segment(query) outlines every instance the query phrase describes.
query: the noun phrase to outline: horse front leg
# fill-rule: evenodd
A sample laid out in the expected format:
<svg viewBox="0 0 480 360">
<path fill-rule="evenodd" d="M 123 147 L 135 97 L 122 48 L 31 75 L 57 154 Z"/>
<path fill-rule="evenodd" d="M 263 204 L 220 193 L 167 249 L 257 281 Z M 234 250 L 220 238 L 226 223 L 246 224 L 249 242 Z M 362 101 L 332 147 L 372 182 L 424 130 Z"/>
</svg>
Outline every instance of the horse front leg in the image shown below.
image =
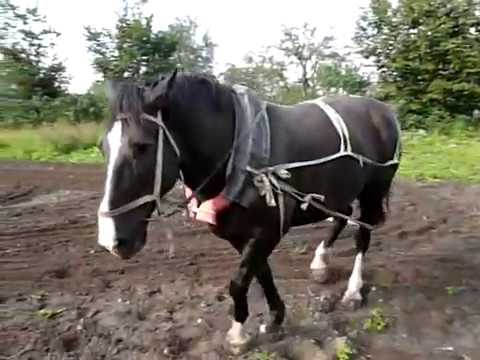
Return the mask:
<svg viewBox="0 0 480 360">
<path fill-rule="evenodd" d="M 237 355 L 247 350 L 251 339 L 244 329 L 245 323 L 249 315 L 247 293 L 253 277 L 257 277 L 262 287 L 265 286 L 269 289 L 267 297 L 267 301 L 272 305 L 274 309 L 281 309 L 278 300 L 279 297 L 269 270 L 267 259 L 278 241 L 269 241 L 265 239 L 250 239 L 240 250 L 238 245 L 232 244 L 238 250 L 242 253 L 240 264 L 236 273 L 230 283 L 229 292 L 233 302 L 233 315 L 232 326 L 227 334 L 226 339 L 232 353 Z M 280 311 L 274 318 L 275 323 L 283 320 L 283 313 Z"/>
<path fill-rule="evenodd" d="M 256 277 L 264 292 L 270 311 L 270 321 L 266 324 L 260 325 L 260 333 L 276 333 L 280 329 L 285 317 L 285 305 L 279 294 L 276 286 L 274 282 L 273 275 L 270 266 L 267 261 L 262 271 L 257 273 Z"/>
</svg>

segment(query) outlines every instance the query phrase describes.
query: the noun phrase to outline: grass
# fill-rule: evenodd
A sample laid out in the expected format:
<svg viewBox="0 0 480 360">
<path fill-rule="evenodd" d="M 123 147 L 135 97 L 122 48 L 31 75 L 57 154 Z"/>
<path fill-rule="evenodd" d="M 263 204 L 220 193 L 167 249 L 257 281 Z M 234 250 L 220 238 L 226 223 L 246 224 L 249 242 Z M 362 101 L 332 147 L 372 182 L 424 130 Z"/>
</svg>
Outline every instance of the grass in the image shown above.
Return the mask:
<svg viewBox="0 0 480 360">
<path fill-rule="evenodd" d="M 480 183 L 480 134 L 463 130 L 453 132 L 449 135 L 437 133 L 413 132 L 405 132 L 403 138 L 403 156 L 399 172 L 400 177 L 420 181 L 457 181 L 473 183 Z M 0 129 L 0 159 L 71 162 L 76 163 L 102 163 L 103 159 L 96 146 L 102 128 L 97 124 L 91 123 L 76 125 L 60 123 L 59 124 L 32 129 Z"/>
<path fill-rule="evenodd" d="M 480 134 L 476 133 L 456 132 L 449 135 L 436 133 L 427 134 L 427 133 L 416 132 L 414 133 L 405 133 L 403 140 L 403 156 L 399 171 L 400 176 L 405 178 L 423 181 L 439 181 L 443 180 L 458 181 L 472 183 L 480 183 Z"/>
<path fill-rule="evenodd" d="M 96 146 L 102 130 L 100 125 L 93 123 L 87 123 L 75 125 L 64 123 L 58 123 L 56 124 L 34 128 L 12 129 L 0 129 L 0 159 L 46 161 L 54 161 L 79 163 L 83 162 L 92 163 L 102 162 L 101 155 Z"/>
</svg>

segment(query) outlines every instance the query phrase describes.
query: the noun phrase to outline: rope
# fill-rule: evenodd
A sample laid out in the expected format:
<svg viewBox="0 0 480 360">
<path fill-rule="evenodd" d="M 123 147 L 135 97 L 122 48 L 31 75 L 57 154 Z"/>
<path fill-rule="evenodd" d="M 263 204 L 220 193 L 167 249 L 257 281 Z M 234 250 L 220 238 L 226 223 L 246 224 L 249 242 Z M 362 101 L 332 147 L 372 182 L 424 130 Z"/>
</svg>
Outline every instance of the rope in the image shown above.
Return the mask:
<svg viewBox="0 0 480 360">
<path fill-rule="evenodd" d="M 342 218 L 355 224 L 366 228 L 373 231 L 374 226 L 353 218 L 334 210 L 329 209 L 326 205 L 322 204 L 325 199 L 324 195 L 312 193 L 305 193 L 296 189 L 284 180 L 290 178 L 292 174 L 284 169 L 275 169 L 270 171 L 262 170 L 257 170 L 247 166 L 247 171 L 251 172 L 254 176 L 254 183 L 258 190 L 261 196 L 265 197 L 268 206 L 273 207 L 277 206 L 275 199 L 274 193 L 276 193 L 278 198 L 280 225 L 280 236 L 283 237 L 284 220 L 285 213 L 284 204 L 284 192 L 301 202 L 300 208 L 305 211 L 310 205 L 334 217 Z"/>
</svg>

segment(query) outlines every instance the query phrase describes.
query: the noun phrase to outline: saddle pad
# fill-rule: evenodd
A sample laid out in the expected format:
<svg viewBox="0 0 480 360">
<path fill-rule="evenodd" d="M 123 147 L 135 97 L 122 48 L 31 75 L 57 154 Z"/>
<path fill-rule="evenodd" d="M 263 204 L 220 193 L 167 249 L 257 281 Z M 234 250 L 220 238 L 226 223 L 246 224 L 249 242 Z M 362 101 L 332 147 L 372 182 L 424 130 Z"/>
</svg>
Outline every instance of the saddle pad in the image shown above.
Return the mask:
<svg viewBox="0 0 480 360">
<path fill-rule="evenodd" d="M 249 207 L 258 194 L 250 174 L 247 170 L 248 167 L 257 168 L 263 168 L 269 165 L 270 161 L 270 135 L 270 125 L 266 109 L 266 102 L 261 100 L 252 92 L 247 87 L 239 85 L 233 85 L 233 95 L 235 111 L 235 130 L 233 150 L 228 164 L 226 178 L 226 185 L 224 191 L 225 196 L 231 201 L 239 204 L 245 207 Z"/>
</svg>

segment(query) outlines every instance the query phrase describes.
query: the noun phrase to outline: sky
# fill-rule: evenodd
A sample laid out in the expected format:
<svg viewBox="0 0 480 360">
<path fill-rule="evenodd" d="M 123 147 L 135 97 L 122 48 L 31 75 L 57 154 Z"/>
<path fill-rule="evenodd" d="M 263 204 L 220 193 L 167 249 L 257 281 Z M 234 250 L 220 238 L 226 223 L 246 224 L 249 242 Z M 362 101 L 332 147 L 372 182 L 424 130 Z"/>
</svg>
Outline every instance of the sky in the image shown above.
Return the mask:
<svg viewBox="0 0 480 360">
<path fill-rule="evenodd" d="M 355 24 L 363 7 L 368 5 L 369 0 L 291 0 L 287 1 L 261 0 L 222 1 L 204 0 L 178 0 L 170 1 L 150 0 L 145 7 L 145 13 L 154 15 L 155 29 L 164 29 L 177 18 L 189 16 L 198 22 L 201 33 L 208 31 L 212 39 L 217 45 L 215 52 L 215 72 L 222 72 L 228 63 L 240 64 L 245 54 L 258 51 L 268 45 L 277 44 L 280 38 L 282 26 L 299 26 L 305 22 L 317 27 L 318 36 L 334 34 L 339 45 L 349 44 L 355 30 Z M 84 93 L 95 79 L 99 78 L 92 66 L 92 58 L 88 52 L 84 34 L 84 26 L 90 25 L 96 28 L 113 28 L 118 14 L 121 8 L 121 0 L 14 0 L 13 3 L 22 6 L 38 6 L 40 13 L 46 16 L 49 23 L 55 30 L 61 33 L 56 50 L 57 55 L 66 65 L 68 74 L 71 78 L 69 90 L 75 93 Z"/>
</svg>

